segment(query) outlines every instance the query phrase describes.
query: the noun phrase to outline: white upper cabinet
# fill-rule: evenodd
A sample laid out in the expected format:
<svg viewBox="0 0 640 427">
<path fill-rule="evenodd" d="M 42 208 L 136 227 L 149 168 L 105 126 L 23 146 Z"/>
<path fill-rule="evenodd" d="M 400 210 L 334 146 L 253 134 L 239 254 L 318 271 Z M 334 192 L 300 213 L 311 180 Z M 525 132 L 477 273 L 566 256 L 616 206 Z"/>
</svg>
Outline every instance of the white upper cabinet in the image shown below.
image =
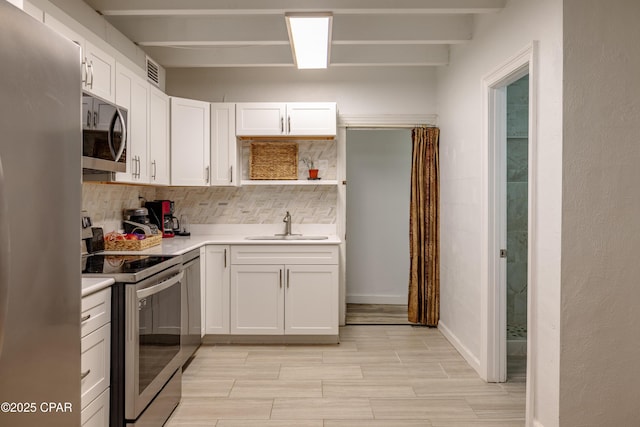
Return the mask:
<svg viewBox="0 0 640 427">
<path fill-rule="evenodd" d="M 236 136 L 336 136 L 336 103 L 237 103 L 236 108 Z"/>
<path fill-rule="evenodd" d="M 336 103 L 287 103 L 287 134 L 294 136 L 336 136 Z"/>
<path fill-rule="evenodd" d="M 236 105 L 236 135 L 241 136 L 257 136 L 280 135 L 285 135 L 285 128 L 286 104 L 280 103 L 240 103 Z"/>
<path fill-rule="evenodd" d="M 174 97 L 171 98 L 171 185 L 182 186 L 208 186 L 210 179 L 210 104 L 206 102 Z"/>
<path fill-rule="evenodd" d="M 115 102 L 115 74 L 116 62 L 114 58 L 92 44 L 86 40 L 84 52 L 85 52 L 84 65 L 86 70 L 84 82 L 84 89 L 89 92 L 108 101 Z"/>
<path fill-rule="evenodd" d="M 80 60 L 82 68 L 82 89 L 107 101 L 115 102 L 116 61 L 114 57 L 108 54 L 93 44 L 87 41 L 83 37 L 49 14 L 45 12 L 44 17 L 45 24 L 67 38 L 73 41 L 81 47 L 81 55 Z"/>
<path fill-rule="evenodd" d="M 114 179 L 118 182 L 145 183 L 149 182 L 149 170 L 147 162 L 148 156 L 148 134 L 149 84 L 123 65 L 118 62 L 116 74 L 116 104 L 121 107 L 127 109 L 128 113 L 127 164 L 127 172 L 117 173 Z"/>
<path fill-rule="evenodd" d="M 231 103 L 211 103 L 211 180 L 210 184 L 213 186 L 235 186 L 239 185 L 239 169 L 237 166 L 237 144 L 235 128 L 236 123 L 235 110 L 235 104 Z"/>
<path fill-rule="evenodd" d="M 169 97 L 161 91 L 150 85 L 149 86 L 149 173 L 149 183 L 159 185 L 170 185 L 170 165 L 169 122 Z"/>
</svg>

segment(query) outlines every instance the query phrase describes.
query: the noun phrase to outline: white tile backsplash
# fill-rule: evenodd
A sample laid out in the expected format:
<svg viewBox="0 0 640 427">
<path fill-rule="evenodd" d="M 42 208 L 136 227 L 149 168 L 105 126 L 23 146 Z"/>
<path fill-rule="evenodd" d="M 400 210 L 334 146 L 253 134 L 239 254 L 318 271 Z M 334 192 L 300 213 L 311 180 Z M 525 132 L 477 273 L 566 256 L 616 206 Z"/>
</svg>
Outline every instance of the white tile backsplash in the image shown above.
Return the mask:
<svg viewBox="0 0 640 427">
<path fill-rule="evenodd" d="M 286 211 L 290 211 L 293 218 L 293 224 L 336 224 L 337 190 L 335 186 L 300 186 L 294 185 L 276 186 L 212 187 L 158 187 L 118 184 L 84 183 L 82 206 L 92 218 L 94 225 L 103 227 L 105 232 L 121 229 L 123 209 L 140 207 L 145 200 L 166 199 L 175 201 L 176 216 L 187 215 L 191 224 L 280 224 Z"/>
</svg>

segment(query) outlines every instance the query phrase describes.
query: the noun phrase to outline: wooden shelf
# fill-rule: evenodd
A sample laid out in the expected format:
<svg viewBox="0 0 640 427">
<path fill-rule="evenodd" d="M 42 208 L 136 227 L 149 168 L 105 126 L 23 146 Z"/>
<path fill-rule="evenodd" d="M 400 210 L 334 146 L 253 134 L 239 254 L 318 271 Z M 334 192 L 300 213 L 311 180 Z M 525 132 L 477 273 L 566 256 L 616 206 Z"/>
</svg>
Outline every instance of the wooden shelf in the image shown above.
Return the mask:
<svg viewBox="0 0 640 427">
<path fill-rule="evenodd" d="M 241 180 L 241 186 L 254 186 L 277 185 L 325 185 L 338 186 L 338 180 L 327 180 L 321 179 L 319 180 Z"/>
</svg>

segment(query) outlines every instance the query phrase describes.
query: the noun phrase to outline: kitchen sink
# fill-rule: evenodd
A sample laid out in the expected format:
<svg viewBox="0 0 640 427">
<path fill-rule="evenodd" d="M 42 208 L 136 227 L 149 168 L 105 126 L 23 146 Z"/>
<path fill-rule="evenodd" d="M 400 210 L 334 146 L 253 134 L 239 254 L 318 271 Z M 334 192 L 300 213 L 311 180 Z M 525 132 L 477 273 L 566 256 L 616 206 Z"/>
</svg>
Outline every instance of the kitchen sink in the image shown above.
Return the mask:
<svg viewBox="0 0 640 427">
<path fill-rule="evenodd" d="M 244 239 L 251 240 L 324 240 L 328 239 L 328 236 L 322 236 L 302 235 L 298 235 L 292 234 L 294 235 L 282 235 L 260 236 L 249 236 Z"/>
</svg>

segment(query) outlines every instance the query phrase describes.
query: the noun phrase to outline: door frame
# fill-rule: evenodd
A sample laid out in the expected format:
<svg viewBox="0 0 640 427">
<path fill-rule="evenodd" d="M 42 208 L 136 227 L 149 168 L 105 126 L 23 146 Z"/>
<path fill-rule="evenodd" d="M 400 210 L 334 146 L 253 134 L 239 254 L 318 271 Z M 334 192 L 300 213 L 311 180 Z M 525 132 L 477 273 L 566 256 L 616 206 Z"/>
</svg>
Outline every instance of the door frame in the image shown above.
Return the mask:
<svg viewBox="0 0 640 427">
<path fill-rule="evenodd" d="M 489 382 L 502 382 L 506 380 L 506 260 L 498 255 L 500 250 L 506 248 L 506 95 L 506 86 L 529 74 L 528 189 L 528 217 L 527 320 L 527 426 L 530 422 L 533 408 L 532 382 L 535 377 L 533 373 L 536 340 L 535 331 L 536 272 L 537 268 L 535 253 L 536 243 L 535 222 L 537 173 L 536 164 L 537 140 L 537 42 L 533 41 L 482 79 L 482 115 L 483 119 L 482 146 L 482 198 L 481 239 L 482 249 L 481 272 L 481 348 L 480 361 L 481 377 Z"/>
<path fill-rule="evenodd" d="M 337 165 L 338 185 L 337 218 L 336 230 L 341 242 L 339 246 L 339 312 L 340 326 L 344 326 L 346 322 L 346 216 L 347 205 L 346 200 L 346 138 L 348 129 L 385 129 L 402 128 L 411 129 L 418 126 L 437 126 L 437 114 L 392 114 L 348 115 L 338 113 L 337 138 Z"/>
</svg>

